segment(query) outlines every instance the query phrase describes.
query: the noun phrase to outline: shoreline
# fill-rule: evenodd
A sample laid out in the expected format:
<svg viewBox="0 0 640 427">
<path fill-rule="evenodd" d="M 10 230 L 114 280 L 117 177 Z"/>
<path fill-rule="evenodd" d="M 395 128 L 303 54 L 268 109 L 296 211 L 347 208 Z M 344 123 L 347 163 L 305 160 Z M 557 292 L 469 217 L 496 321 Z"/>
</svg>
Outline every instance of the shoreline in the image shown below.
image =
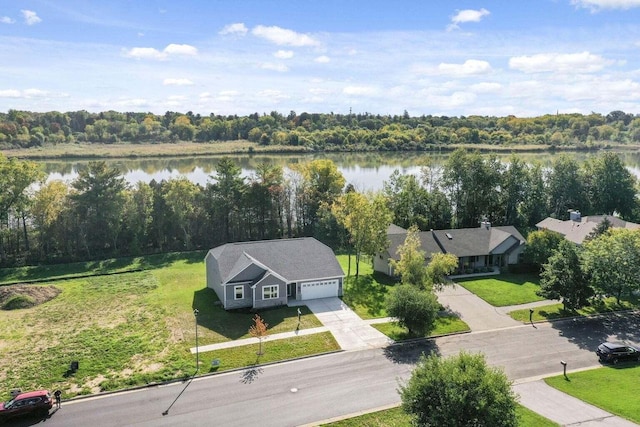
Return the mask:
<svg viewBox="0 0 640 427">
<path fill-rule="evenodd" d="M 127 143 L 107 144 L 100 143 L 88 144 L 61 144 L 53 146 L 21 149 L 0 149 L 0 153 L 9 158 L 16 158 L 26 160 L 64 160 L 68 159 L 85 160 L 116 159 L 176 158 L 235 155 L 278 154 L 356 153 L 387 153 L 391 151 L 358 149 L 342 150 L 338 148 L 325 150 L 312 150 L 306 147 L 284 146 L 264 146 L 246 141 L 229 141 L 225 142 L 203 143 L 186 142 L 155 144 L 131 144 Z M 450 145 L 433 145 L 420 150 L 393 151 L 397 153 L 403 152 L 409 153 L 451 152 L 459 148 L 486 153 L 503 153 L 507 152 L 522 153 L 536 153 L 573 152 L 611 150 L 640 150 L 640 144 L 609 144 L 591 147 L 564 146 L 558 147 L 547 145 L 490 145 L 452 144 Z"/>
</svg>

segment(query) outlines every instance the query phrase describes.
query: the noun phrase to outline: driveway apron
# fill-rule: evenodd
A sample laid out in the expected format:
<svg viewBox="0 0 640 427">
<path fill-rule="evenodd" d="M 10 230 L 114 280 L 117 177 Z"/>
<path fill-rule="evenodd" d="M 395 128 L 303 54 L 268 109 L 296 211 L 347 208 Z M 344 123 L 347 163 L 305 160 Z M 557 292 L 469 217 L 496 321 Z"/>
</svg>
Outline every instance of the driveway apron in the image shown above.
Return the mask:
<svg viewBox="0 0 640 427">
<path fill-rule="evenodd" d="M 327 327 L 343 350 L 358 350 L 370 348 L 379 348 L 384 347 L 393 342 L 393 341 L 364 321 L 339 298 L 333 297 L 329 298 L 317 299 L 302 301 L 322 323 L 326 327 Z"/>
<path fill-rule="evenodd" d="M 515 320 L 506 314 L 497 309 L 461 286 L 454 284 L 445 286 L 443 290 L 436 293 L 439 301 L 443 306 L 459 316 L 463 321 L 467 323 L 472 331 L 480 331 L 497 329 L 522 325 L 522 323 Z"/>
</svg>

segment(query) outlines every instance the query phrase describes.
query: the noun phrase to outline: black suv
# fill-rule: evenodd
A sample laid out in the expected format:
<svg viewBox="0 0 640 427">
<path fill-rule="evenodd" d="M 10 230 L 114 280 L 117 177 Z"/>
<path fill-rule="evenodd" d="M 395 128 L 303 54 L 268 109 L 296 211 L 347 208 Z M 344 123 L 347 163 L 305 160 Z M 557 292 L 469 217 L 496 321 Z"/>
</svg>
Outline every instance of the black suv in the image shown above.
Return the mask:
<svg viewBox="0 0 640 427">
<path fill-rule="evenodd" d="M 625 344 L 617 343 L 610 343 L 606 342 L 599 345 L 596 351 L 600 361 L 604 363 L 611 363 L 616 364 L 620 361 L 640 361 L 640 349 L 636 347 Z"/>
</svg>

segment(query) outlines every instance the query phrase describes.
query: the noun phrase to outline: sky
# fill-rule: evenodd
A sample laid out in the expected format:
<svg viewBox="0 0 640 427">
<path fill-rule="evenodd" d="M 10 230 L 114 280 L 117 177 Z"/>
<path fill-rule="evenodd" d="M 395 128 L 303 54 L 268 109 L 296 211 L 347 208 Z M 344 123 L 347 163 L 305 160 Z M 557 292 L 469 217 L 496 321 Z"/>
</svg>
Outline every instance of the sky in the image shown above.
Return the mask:
<svg viewBox="0 0 640 427">
<path fill-rule="evenodd" d="M 617 110 L 640 115 L 640 0 L 494 0 L 490 1 L 432 0 L 183 0 L 179 1 L 87 0 L 0 0 L 0 113 L 13 109 L 33 111 L 130 111 L 163 114 L 168 111 L 223 115 L 280 112 L 397 114 L 463 116 L 475 115 L 528 117 L 558 113 L 607 113 Z"/>
</svg>

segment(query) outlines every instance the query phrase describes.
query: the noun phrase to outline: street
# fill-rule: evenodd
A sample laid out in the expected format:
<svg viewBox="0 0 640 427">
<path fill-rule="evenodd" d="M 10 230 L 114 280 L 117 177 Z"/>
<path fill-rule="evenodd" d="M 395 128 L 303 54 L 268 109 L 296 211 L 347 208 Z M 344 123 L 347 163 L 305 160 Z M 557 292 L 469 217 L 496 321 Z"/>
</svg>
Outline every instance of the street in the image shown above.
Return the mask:
<svg viewBox="0 0 640 427">
<path fill-rule="evenodd" d="M 581 319 L 519 326 L 505 329 L 444 337 L 412 345 L 399 345 L 381 349 L 345 352 L 222 374 L 195 380 L 180 394 L 187 383 L 178 383 L 64 403 L 61 409 L 45 420 L 47 426 L 151 426 L 210 425 L 233 426 L 296 426 L 399 402 L 398 382 L 408 377 L 420 354 L 434 351 L 444 356 L 455 354 L 461 350 L 485 353 L 489 364 L 503 368 L 511 380 L 550 375 L 562 373 L 561 360 L 566 362 L 568 370 L 600 366 L 593 351 L 599 343 L 608 339 L 640 342 L 640 315 L 636 313 L 622 313 L 599 318 Z M 32 425 L 36 420 L 24 420 L 26 425 Z M 163 414 L 175 400 L 168 413 Z"/>
</svg>

